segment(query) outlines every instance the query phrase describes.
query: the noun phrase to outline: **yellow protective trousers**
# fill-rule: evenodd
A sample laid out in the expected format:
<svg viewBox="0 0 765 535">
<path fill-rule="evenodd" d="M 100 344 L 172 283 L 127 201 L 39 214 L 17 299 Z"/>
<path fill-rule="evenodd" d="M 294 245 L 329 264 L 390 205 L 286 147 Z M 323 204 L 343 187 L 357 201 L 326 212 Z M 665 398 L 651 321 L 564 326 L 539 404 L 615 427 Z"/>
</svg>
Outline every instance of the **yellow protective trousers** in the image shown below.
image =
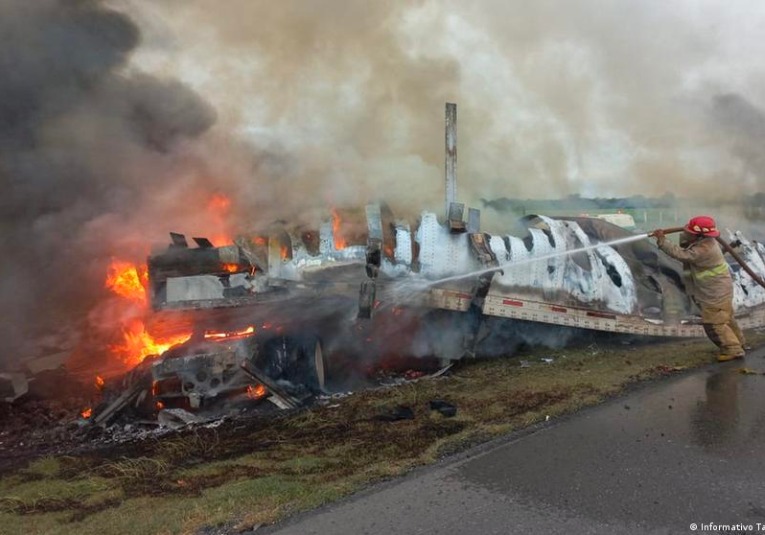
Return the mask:
<svg viewBox="0 0 765 535">
<path fill-rule="evenodd" d="M 722 307 L 716 306 L 715 307 L 702 305 L 701 310 L 702 321 L 705 332 L 710 340 L 721 349 L 721 355 L 726 355 L 735 356 L 744 354 L 745 338 L 734 317 L 732 304 L 727 304 Z"/>
</svg>

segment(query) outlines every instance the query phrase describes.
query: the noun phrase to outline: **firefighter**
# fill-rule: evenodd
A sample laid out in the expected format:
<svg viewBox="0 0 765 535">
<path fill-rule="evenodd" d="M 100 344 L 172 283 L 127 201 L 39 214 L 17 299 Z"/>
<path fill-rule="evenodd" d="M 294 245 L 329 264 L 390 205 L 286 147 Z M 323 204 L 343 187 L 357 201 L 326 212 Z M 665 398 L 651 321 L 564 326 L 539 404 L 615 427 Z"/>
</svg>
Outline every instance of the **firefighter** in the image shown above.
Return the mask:
<svg viewBox="0 0 765 535">
<path fill-rule="evenodd" d="M 688 293 L 699 307 L 704 330 L 711 341 L 720 348 L 719 362 L 724 362 L 744 357 L 745 339 L 734 317 L 733 306 L 733 284 L 728 265 L 724 258 L 722 250 L 715 239 L 720 233 L 713 218 L 708 216 L 699 216 L 689 219 L 680 238 L 680 247 L 667 240 L 663 231 L 659 229 L 652 233 L 656 239 L 658 247 L 667 254 L 683 263 Z"/>
</svg>

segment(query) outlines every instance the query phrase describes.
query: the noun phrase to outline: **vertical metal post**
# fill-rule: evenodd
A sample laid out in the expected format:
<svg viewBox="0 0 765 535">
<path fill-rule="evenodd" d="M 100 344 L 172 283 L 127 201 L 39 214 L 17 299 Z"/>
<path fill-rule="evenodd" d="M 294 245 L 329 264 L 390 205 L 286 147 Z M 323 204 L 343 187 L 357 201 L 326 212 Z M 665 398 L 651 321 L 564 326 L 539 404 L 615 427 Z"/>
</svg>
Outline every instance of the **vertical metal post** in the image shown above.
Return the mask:
<svg viewBox="0 0 765 535">
<path fill-rule="evenodd" d="M 467 233 L 480 233 L 480 210 L 473 208 L 468 208 L 468 214 Z"/>
<path fill-rule="evenodd" d="M 452 203 L 456 201 L 457 148 L 457 106 L 453 103 L 446 103 L 445 118 L 445 217 L 448 221 L 451 202 Z"/>
</svg>

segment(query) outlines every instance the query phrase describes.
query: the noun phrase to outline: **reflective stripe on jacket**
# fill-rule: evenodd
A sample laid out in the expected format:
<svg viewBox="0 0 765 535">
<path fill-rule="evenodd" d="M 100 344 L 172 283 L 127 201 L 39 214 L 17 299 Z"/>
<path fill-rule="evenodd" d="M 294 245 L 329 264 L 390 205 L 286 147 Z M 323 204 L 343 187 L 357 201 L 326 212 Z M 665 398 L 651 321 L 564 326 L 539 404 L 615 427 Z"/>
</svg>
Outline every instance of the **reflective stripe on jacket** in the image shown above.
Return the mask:
<svg viewBox="0 0 765 535">
<path fill-rule="evenodd" d="M 729 269 L 719 245 L 714 238 L 703 238 L 694 242 L 686 248 L 682 248 L 666 240 L 658 244 L 660 249 L 672 257 L 683 262 L 690 272 L 690 278 L 687 282 L 689 293 L 701 307 L 707 306 L 720 307 L 729 306 L 733 296 L 733 287 Z"/>
<path fill-rule="evenodd" d="M 729 267 L 727 261 L 712 268 L 707 269 L 700 271 L 696 271 L 693 274 L 696 280 L 700 280 L 712 277 L 729 273 Z"/>
</svg>

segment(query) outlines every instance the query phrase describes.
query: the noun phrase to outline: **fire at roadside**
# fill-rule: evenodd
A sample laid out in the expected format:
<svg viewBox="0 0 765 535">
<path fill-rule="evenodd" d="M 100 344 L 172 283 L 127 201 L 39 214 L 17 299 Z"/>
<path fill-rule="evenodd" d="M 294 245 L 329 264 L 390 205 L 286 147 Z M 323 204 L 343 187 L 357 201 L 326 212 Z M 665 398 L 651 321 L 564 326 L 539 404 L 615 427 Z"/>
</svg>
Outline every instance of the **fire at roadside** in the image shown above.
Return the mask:
<svg viewBox="0 0 765 535">
<path fill-rule="evenodd" d="M 0 417 L 4 423 L 0 436 L 0 448 L 9 458 L 67 451 L 85 444 L 90 447 L 165 434 L 189 425 L 218 425 L 222 420 L 292 411 L 344 395 L 335 384 L 330 395 L 325 381 L 329 368 L 318 336 L 287 337 L 277 321 L 215 330 L 208 325 L 231 325 L 231 314 L 208 313 L 198 316 L 185 311 L 156 313 L 151 309 L 148 267 L 114 258 L 108 267 L 104 283 L 120 310 L 121 327 L 107 346 L 107 357 L 94 363 L 83 356 L 78 347 L 68 348 L 26 362 L 23 369 L 0 375 Z M 343 388 L 394 384 L 419 378 L 438 369 L 436 359 L 403 359 L 378 361 L 374 366 L 341 359 L 334 364 L 342 369 Z M 239 263 L 220 263 L 220 274 L 242 272 Z M 255 238 L 260 247 L 268 243 L 262 238 Z"/>
<path fill-rule="evenodd" d="M 444 218 L 424 210 L 414 226 L 406 219 L 396 218 L 387 203 L 373 202 L 360 209 L 331 209 L 329 218 L 315 227 L 281 221 L 233 239 L 225 219 L 232 202 L 222 194 L 213 195 L 205 209 L 218 217 L 210 239 L 171 232 L 168 246 L 152 250 L 145 264 L 114 257 L 107 269 L 103 289 L 108 295 L 92 311 L 78 341 L 65 334 L 50 340 L 34 359 L 24 361 L 22 369 L 0 374 L 0 399 L 5 400 L 0 450 L 18 447 L 58 448 L 83 437 L 92 444 L 157 434 L 189 425 L 215 425 L 225 419 L 293 411 L 346 392 L 445 371 L 452 361 L 486 355 L 509 355 L 522 344 L 559 348 L 577 334 L 598 332 L 645 337 L 688 338 L 705 337 L 695 306 L 684 287 L 681 264 L 664 255 L 642 234 L 600 218 L 527 215 L 516 224 L 523 235 L 491 234 L 481 229 L 481 211 L 456 202 L 455 160 L 448 166 Z M 739 265 L 755 269 L 729 268 L 734 285 L 734 304 L 742 329 L 765 326 L 765 286 L 758 282 L 765 274 L 765 245 L 726 230 L 728 246 Z M 447 103 L 447 159 L 454 160 L 455 105 Z"/>
</svg>

